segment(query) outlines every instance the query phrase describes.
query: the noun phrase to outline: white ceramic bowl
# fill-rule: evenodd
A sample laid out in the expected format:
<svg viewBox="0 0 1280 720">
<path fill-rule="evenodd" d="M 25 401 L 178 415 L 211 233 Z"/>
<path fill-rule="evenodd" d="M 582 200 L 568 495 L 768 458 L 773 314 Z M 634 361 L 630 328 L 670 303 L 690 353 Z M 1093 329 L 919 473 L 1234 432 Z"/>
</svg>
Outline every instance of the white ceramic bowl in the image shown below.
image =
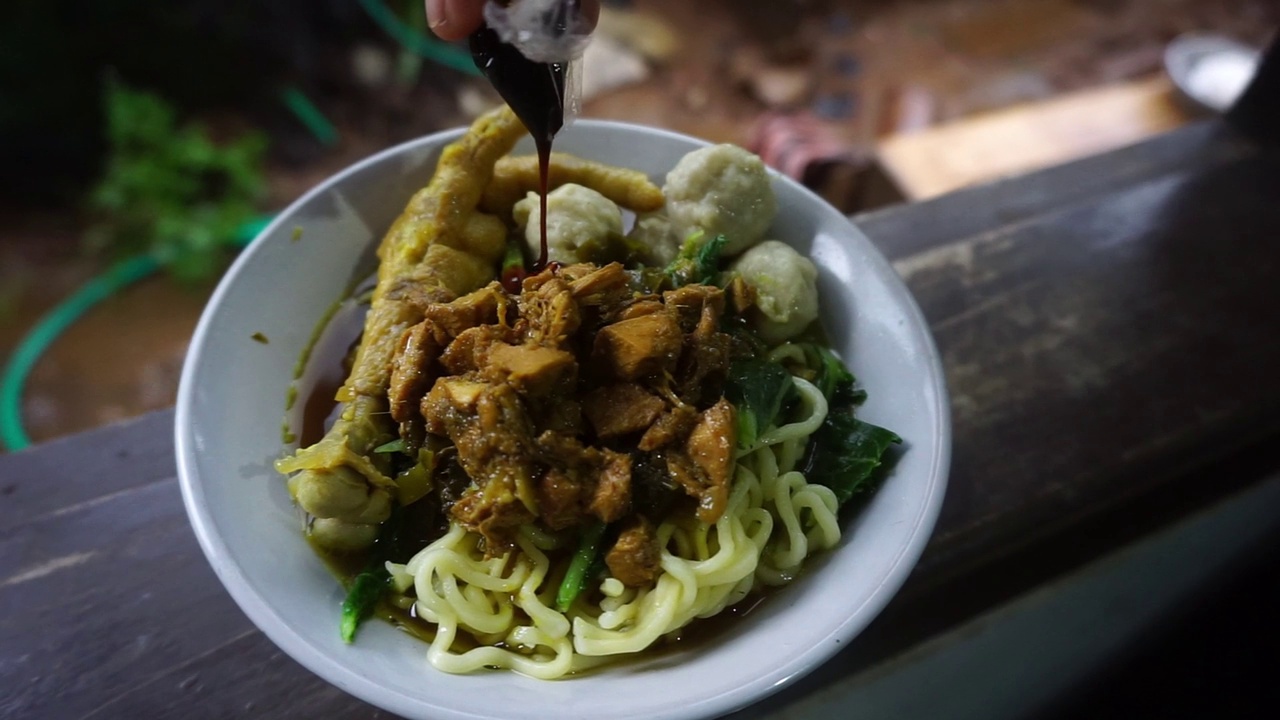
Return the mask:
<svg viewBox="0 0 1280 720">
<path fill-rule="evenodd" d="M 771 234 L 810 255 L 819 267 L 823 318 L 831 338 L 871 395 L 860 416 L 900 433 L 907 450 L 873 501 L 845 527 L 842 543 L 797 580 L 713 641 L 567 680 L 545 682 L 503 671 L 453 677 L 428 665 L 425 644 L 381 622 L 368 623 L 350 647 L 339 641 L 338 613 L 343 591 L 300 533 L 300 518 L 271 462 L 283 453 L 280 427 L 294 366 L 318 321 L 353 278 L 372 268 L 371 251 L 412 193 L 427 183 L 441 148 L 461 134 L 457 129 L 416 140 L 376 155 L 327 180 L 288 208 L 246 249 L 223 279 L 198 325 L 182 376 L 176 419 L 178 462 L 184 501 L 199 542 L 223 584 L 250 619 L 286 653 L 333 684 L 377 706 L 411 718 L 576 719 L 705 718 L 727 713 L 782 688 L 839 651 L 878 614 L 906 579 L 931 533 L 944 493 L 950 450 L 949 410 L 939 358 L 922 315 L 897 274 L 861 232 L 839 213 L 790 179 L 774 176 L 780 213 Z M 644 171 L 659 181 L 683 154 L 706 143 L 670 132 L 610 122 L 579 121 L 558 137 L 556 149 Z M 267 336 L 269 345 L 252 340 L 255 332 Z"/>
</svg>

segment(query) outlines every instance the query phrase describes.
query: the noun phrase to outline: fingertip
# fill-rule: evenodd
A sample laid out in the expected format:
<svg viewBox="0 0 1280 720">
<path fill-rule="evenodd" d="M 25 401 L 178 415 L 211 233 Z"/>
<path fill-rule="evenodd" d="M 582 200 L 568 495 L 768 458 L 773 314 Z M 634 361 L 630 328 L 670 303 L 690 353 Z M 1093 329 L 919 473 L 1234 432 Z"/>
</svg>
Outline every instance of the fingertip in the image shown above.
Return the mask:
<svg viewBox="0 0 1280 720">
<path fill-rule="evenodd" d="M 440 38 L 447 41 L 463 40 L 482 25 L 484 0 L 427 0 L 427 10 L 430 29 Z"/>
<path fill-rule="evenodd" d="M 600 0 L 583 0 L 582 5 L 582 10 L 583 16 L 587 21 L 589 27 L 593 29 L 597 26 L 601 9 Z"/>
</svg>

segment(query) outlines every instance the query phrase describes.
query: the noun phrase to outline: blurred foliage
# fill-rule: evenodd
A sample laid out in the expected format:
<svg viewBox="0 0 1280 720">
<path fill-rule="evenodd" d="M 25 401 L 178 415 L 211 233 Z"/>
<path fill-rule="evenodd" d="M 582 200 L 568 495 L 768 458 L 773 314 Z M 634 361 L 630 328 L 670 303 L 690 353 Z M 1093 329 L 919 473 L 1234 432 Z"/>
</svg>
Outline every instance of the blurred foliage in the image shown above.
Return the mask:
<svg viewBox="0 0 1280 720">
<path fill-rule="evenodd" d="M 120 256 L 148 253 L 179 280 L 194 282 L 218 275 L 240 227 L 253 218 L 265 185 L 263 159 L 267 143 L 262 133 L 247 133 L 228 143 L 214 144 L 203 127 L 193 122 L 179 126 L 174 108 L 154 94 L 128 88 L 117 80 L 110 80 L 105 90 L 105 114 L 108 155 L 104 174 L 89 196 L 89 205 L 95 221 L 86 238 L 90 250 Z"/>
</svg>

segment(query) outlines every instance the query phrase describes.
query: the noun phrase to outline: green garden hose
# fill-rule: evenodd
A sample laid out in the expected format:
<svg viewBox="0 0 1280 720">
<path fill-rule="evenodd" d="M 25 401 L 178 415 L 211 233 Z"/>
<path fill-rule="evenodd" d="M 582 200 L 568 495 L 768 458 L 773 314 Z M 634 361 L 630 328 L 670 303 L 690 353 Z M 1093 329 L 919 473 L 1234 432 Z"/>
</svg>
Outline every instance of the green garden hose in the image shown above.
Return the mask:
<svg viewBox="0 0 1280 720">
<path fill-rule="evenodd" d="M 30 441 L 22 422 L 22 397 L 26 382 L 39 359 L 65 331 L 91 309 L 114 294 L 160 270 L 160 263 L 148 254 L 122 260 L 87 283 L 44 315 L 16 347 L 0 375 L 0 447 L 12 452 L 29 447 Z M 375 23 L 406 49 L 426 59 L 468 75 L 479 74 L 469 54 L 460 48 L 423 33 L 403 21 L 380 0 L 358 0 Z M 337 130 L 309 99 L 296 88 L 286 88 L 280 99 L 322 144 L 331 147 L 337 140 Z M 266 224 L 260 219 L 244 225 L 237 234 L 236 244 L 246 245 Z"/>
<path fill-rule="evenodd" d="M 0 375 L 0 445 L 11 452 L 23 449 L 31 444 L 22 422 L 22 398 L 26 381 L 39 359 L 66 330 L 90 310 L 109 297 L 158 271 L 162 265 L 151 255 L 140 255 L 118 262 L 102 274 L 92 279 L 45 314 L 18 344 Z M 235 240 L 237 245 L 243 246 L 259 233 L 268 220 L 256 219 L 240 227 Z"/>
<path fill-rule="evenodd" d="M 472 75 L 480 75 L 469 53 L 456 46 L 419 31 L 403 21 L 384 3 L 379 0 L 359 0 L 359 3 L 377 25 L 405 48 L 427 59 L 465 74 Z"/>
</svg>

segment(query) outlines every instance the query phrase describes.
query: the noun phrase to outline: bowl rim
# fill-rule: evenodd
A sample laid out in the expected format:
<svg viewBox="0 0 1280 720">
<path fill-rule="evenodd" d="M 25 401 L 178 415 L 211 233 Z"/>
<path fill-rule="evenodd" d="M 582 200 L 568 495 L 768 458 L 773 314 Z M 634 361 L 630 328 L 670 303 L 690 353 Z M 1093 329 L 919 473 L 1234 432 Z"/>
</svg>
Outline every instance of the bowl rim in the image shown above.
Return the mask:
<svg viewBox="0 0 1280 720">
<path fill-rule="evenodd" d="M 1197 64 L 1214 55 L 1235 55 L 1252 61 L 1256 67 L 1261 58 L 1261 50 L 1222 34 L 1202 31 L 1190 31 L 1177 36 L 1166 45 L 1162 54 L 1162 62 L 1165 72 L 1173 84 L 1179 96 L 1186 102 L 1194 105 L 1196 109 L 1213 113 L 1222 113 L 1229 110 L 1229 106 L 1219 106 L 1201 94 L 1191 84 L 1191 74 Z"/>
<path fill-rule="evenodd" d="M 370 704 L 409 718 L 430 717 L 470 720 L 479 717 L 468 712 L 429 704 L 364 677 L 319 649 L 290 627 L 234 560 L 211 515 L 196 461 L 197 449 L 192 435 L 197 363 L 211 339 L 210 325 L 236 277 L 248 267 L 269 236 L 291 221 L 297 210 L 345 179 L 389 158 L 423 147 L 441 147 L 465 133 L 466 127 L 453 127 L 401 143 L 361 159 L 324 179 L 278 213 L 230 265 L 207 303 L 194 332 L 180 376 L 174 425 L 178 477 L 185 510 L 203 553 L 232 600 L 259 630 L 288 656 L 324 680 Z M 935 528 L 947 487 L 952 449 L 951 411 L 942 360 L 924 314 L 900 275 L 853 221 L 803 185 L 770 167 L 770 179 L 787 184 L 841 219 L 874 248 L 865 261 L 882 265 L 890 294 L 898 301 L 926 355 L 931 377 L 936 451 L 928 472 L 927 496 L 916 518 L 910 539 L 899 551 L 886 575 L 861 606 L 849 608 L 847 619 L 832 628 L 826 639 L 773 672 L 720 695 L 703 698 L 667 713 L 646 713 L 642 717 L 681 720 L 716 717 L 733 712 L 785 688 L 831 658 L 879 614 L 912 573 Z M 714 144 L 701 138 L 651 126 L 604 119 L 577 119 L 574 125 L 677 140 L 702 146 Z"/>
</svg>

